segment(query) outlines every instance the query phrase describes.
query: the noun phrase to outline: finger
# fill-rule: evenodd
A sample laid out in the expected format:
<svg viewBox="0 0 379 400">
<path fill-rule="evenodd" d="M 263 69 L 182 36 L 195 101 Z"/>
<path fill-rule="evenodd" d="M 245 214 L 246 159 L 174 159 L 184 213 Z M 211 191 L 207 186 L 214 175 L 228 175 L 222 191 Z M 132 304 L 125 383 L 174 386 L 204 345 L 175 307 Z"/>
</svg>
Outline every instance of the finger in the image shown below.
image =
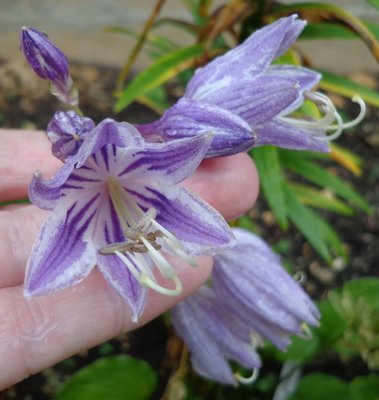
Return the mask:
<svg viewBox="0 0 379 400">
<path fill-rule="evenodd" d="M 229 219 L 237 216 L 251 208 L 256 198 L 258 190 L 258 179 L 256 170 L 249 157 L 244 154 L 234 156 L 216 160 L 208 160 L 198 172 L 185 183 L 187 187 L 194 191 L 222 213 L 225 218 Z M 47 217 L 47 213 L 32 206 L 24 206 L 14 210 L 0 212 L 0 287 L 4 287 L 16 285 L 22 282 L 24 269 L 33 243 L 43 222 Z"/>
<path fill-rule="evenodd" d="M 203 258 L 195 270 L 186 266 L 178 266 L 178 272 L 184 286 L 183 294 L 173 297 L 166 296 L 150 291 L 146 309 L 138 324 L 131 323 L 131 314 L 129 308 L 125 302 L 105 281 L 97 270 L 91 273 L 89 277 L 76 286 L 48 296 L 25 300 L 20 286 L 0 290 L 0 360 L 7 362 L 6 367 L 1 369 L 0 378 L 0 389 L 5 388 L 71 355 L 105 341 L 125 331 L 132 330 L 152 319 L 198 288 L 208 277 L 211 267 L 211 258 Z"/>
<path fill-rule="evenodd" d="M 45 134 L 39 131 L 13 130 L 6 130 L 0 129 L 0 139 L 1 143 L 0 150 L 0 174 L 1 178 L 0 185 L 0 201 L 6 201 L 26 197 L 28 185 L 35 170 L 40 169 L 48 178 L 62 164 L 51 153 L 51 145 Z"/>
</svg>

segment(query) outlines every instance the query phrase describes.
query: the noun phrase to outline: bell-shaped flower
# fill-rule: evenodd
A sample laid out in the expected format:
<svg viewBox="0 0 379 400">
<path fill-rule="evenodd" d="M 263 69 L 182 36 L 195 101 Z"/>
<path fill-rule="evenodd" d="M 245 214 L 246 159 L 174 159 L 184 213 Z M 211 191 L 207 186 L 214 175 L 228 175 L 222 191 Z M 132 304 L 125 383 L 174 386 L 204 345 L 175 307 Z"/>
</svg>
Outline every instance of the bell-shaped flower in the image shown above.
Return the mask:
<svg viewBox="0 0 379 400">
<path fill-rule="evenodd" d="M 174 141 L 169 143 L 147 144 L 132 125 L 107 119 L 102 122 L 85 138 L 76 154 L 71 156 L 51 180 L 44 180 L 37 171 L 32 181 L 29 192 L 30 198 L 38 207 L 53 211 L 43 226 L 28 261 L 24 289 L 25 297 L 41 295 L 71 286 L 85 278 L 96 265 L 107 280 L 129 304 L 133 313 L 133 320 L 137 320 L 144 308 L 147 286 L 167 295 L 178 295 L 181 291 L 181 283 L 174 268 L 166 256 L 168 251 L 194 264 L 193 256 L 216 253 L 230 247 L 234 240 L 230 229 L 220 214 L 205 202 L 177 184 L 192 174 L 202 160 L 211 140 L 210 134 Z M 175 283 L 173 289 L 158 284 L 157 271 L 165 278 Z"/>
<path fill-rule="evenodd" d="M 261 343 L 263 339 L 269 340 L 282 351 L 291 343 L 290 335 L 309 335 L 308 325 L 318 326 L 319 313 L 312 301 L 299 285 L 283 268 L 278 257 L 263 240 L 249 232 L 237 228 L 233 230 L 237 243 L 234 247 L 214 257 L 214 266 L 209 285 L 202 288 L 177 305 L 172 312 L 174 327 L 190 349 L 194 369 L 201 375 L 223 383 L 230 384 L 250 382 L 257 374 L 253 373 L 251 380 L 232 373 L 228 360 L 234 360 L 246 367 L 257 368 L 260 364 L 254 364 L 251 358 L 252 344 Z"/>
<path fill-rule="evenodd" d="M 196 135 L 203 132 L 211 132 L 215 135 L 207 153 L 207 157 L 228 155 L 247 150 L 253 146 L 270 145 L 292 149 L 321 151 L 328 152 L 328 141 L 339 135 L 343 128 L 351 127 L 362 119 L 365 111 L 365 105 L 361 99 L 353 99 L 361 105 L 361 112 L 354 121 L 344 124 L 331 101 L 324 95 L 309 91 L 320 81 L 320 74 L 306 68 L 287 65 L 270 65 L 273 61 L 284 53 L 293 44 L 305 25 L 305 21 L 300 20 L 294 15 L 279 20 L 257 31 L 241 44 L 203 67 L 196 70 L 186 89 L 183 97 L 165 112 L 159 120 L 149 124 L 139 125 L 138 129 L 147 139 L 154 140 L 158 137 L 164 141 Z M 314 121 L 292 118 L 291 114 L 300 107 L 306 98 L 317 105 L 323 117 Z M 328 136 L 329 131 L 335 132 Z"/>
<path fill-rule="evenodd" d="M 28 63 L 37 75 L 41 78 L 51 83 L 51 93 L 57 96 L 59 100 L 73 106 L 78 106 L 78 93 L 69 74 L 68 61 L 64 54 L 48 37 L 45 33 L 30 27 L 23 27 L 20 34 L 20 47 Z"/>
<path fill-rule="evenodd" d="M 47 126 L 47 133 L 48 137 L 52 143 L 52 153 L 61 160 L 64 161 L 70 156 L 76 155 L 83 141 L 92 131 L 96 124 L 89 118 L 80 116 L 75 112 L 71 110 L 66 112 L 62 111 L 56 112 L 52 119 Z"/>
</svg>

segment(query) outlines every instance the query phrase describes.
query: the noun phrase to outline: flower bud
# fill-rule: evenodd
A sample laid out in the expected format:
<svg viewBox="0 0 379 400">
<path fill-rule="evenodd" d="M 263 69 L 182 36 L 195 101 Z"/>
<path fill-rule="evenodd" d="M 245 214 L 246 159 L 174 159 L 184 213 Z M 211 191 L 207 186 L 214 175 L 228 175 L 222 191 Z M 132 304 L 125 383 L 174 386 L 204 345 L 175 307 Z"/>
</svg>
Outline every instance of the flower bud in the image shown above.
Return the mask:
<svg viewBox="0 0 379 400">
<path fill-rule="evenodd" d="M 46 34 L 33 28 L 27 27 L 23 27 L 20 34 L 20 48 L 24 55 L 28 63 L 39 77 L 51 83 L 51 93 L 59 98 L 63 102 L 67 103 L 72 106 L 78 105 L 78 95 L 77 90 L 73 87 L 73 82 L 69 73 L 67 57 L 64 54 L 54 43 L 49 40 Z"/>
</svg>

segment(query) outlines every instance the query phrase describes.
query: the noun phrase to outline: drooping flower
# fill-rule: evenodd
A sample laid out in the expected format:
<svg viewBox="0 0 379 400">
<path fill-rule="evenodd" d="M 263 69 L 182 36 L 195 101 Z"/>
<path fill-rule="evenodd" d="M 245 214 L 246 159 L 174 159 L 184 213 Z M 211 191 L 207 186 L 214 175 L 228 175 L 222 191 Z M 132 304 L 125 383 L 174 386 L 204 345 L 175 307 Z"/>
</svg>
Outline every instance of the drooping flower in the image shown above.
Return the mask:
<svg viewBox="0 0 379 400">
<path fill-rule="evenodd" d="M 306 68 L 287 65 L 270 65 L 273 61 L 284 53 L 294 42 L 307 22 L 298 19 L 294 15 L 279 20 L 255 32 L 243 43 L 196 71 L 189 83 L 182 98 L 165 112 L 159 120 L 149 124 L 139 125 L 138 129 L 149 140 L 156 140 L 157 137 L 164 141 L 196 135 L 203 132 L 211 132 L 215 135 L 207 153 L 207 157 L 223 156 L 245 151 L 252 147 L 269 144 L 290 149 L 322 151 L 328 151 L 328 141 L 337 136 L 343 129 L 355 125 L 362 119 L 365 112 L 364 102 L 358 98 L 352 98 L 362 106 L 359 116 L 352 122 L 344 124 L 330 99 L 320 93 L 309 91 L 319 82 L 321 74 Z M 292 118 L 291 114 L 303 103 L 306 98 L 316 104 L 324 117 L 314 121 Z M 331 137 L 327 136 L 329 131 L 334 131 Z"/>
<path fill-rule="evenodd" d="M 227 384 L 251 381 L 233 373 L 229 364 L 231 359 L 246 367 L 255 369 L 259 367 L 259 361 L 253 357 L 254 343 L 260 343 L 264 339 L 269 340 L 282 351 L 291 343 L 290 334 L 301 335 L 308 332 L 307 325 L 318 326 L 319 313 L 312 301 L 299 285 L 282 267 L 279 258 L 264 241 L 251 233 L 240 229 L 233 229 L 237 244 L 233 248 L 215 256 L 210 285 L 202 288 L 177 305 L 172 311 L 173 325 L 189 348 L 194 368 L 200 375 Z"/>
<path fill-rule="evenodd" d="M 72 106 L 78 106 L 78 93 L 69 74 L 68 61 L 63 52 L 50 40 L 46 34 L 36 29 L 29 27 L 23 27 L 20 34 L 20 47 L 28 63 L 37 75 L 41 78 L 51 83 L 51 92 L 58 97 L 60 101 L 64 102 Z"/>
<path fill-rule="evenodd" d="M 133 319 L 137 320 L 144 307 L 147 286 L 168 295 L 175 295 L 181 292 L 181 283 L 175 270 L 162 251 L 169 251 L 191 263 L 194 255 L 211 254 L 228 248 L 233 242 L 233 234 L 219 213 L 199 198 L 176 184 L 193 173 L 203 158 L 211 139 L 210 134 L 161 144 L 147 144 L 132 125 L 107 119 L 102 122 L 85 138 L 76 154 L 68 157 L 66 162 L 51 180 L 44 180 L 40 173 L 36 173 L 31 183 L 29 193 L 31 201 L 39 207 L 53 211 L 41 230 L 28 261 L 24 289 L 26 297 L 41 295 L 76 284 L 87 276 L 96 265 L 110 283 L 129 304 L 133 313 Z M 156 276 L 156 269 L 165 278 L 174 282 L 175 288 L 171 289 L 159 285 Z"/>
</svg>

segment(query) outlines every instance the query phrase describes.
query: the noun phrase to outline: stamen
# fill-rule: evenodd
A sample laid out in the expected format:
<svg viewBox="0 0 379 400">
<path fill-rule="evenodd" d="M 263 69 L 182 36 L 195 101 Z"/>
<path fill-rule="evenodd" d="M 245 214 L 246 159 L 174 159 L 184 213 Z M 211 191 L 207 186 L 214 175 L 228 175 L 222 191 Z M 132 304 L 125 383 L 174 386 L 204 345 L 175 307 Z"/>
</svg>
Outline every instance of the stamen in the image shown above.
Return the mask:
<svg viewBox="0 0 379 400">
<path fill-rule="evenodd" d="M 258 368 L 254 368 L 250 377 L 244 377 L 239 373 L 238 372 L 234 373 L 234 376 L 239 383 L 244 384 L 250 384 L 256 381 L 258 377 L 259 371 L 259 369 Z"/>
<path fill-rule="evenodd" d="M 172 280 L 175 284 L 175 289 L 169 289 L 159 285 L 149 277 L 147 275 L 143 275 L 140 280 L 140 283 L 150 287 L 151 288 L 160 293 L 166 295 L 171 296 L 175 296 L 180 295 L 183 289 L 181 282 L 178 276 L 174 276 Z"/>
<path fill-rule="evenodd" d="M 331 100 L 327 96 L 317 92 L 304 92 L 304 98 L 310 100 L 318 107 L 319 111 L 325 114 L 321 119 L 309 121 L 303 119 L 299 119 L 288 117 L 280 117 L 281 120 L 299 128 L 312 129 L 320 132 L 320 140 L 331 141 L 337 138 L 341 134 L 343 130 L 355 126 L 361 122 L 365 115 L 366 111 L 366 103 L 358 96 L 353 96 L 351 100 L 356 103 L 358 103 L 360 107 L 360 111 L 357 117 L 350 122 L 344 123 L 342 119 Z M 321 136 L 321 134 L 325 133 L 334 130 L 332 134 L 325 136 Z"/>
</svg>

